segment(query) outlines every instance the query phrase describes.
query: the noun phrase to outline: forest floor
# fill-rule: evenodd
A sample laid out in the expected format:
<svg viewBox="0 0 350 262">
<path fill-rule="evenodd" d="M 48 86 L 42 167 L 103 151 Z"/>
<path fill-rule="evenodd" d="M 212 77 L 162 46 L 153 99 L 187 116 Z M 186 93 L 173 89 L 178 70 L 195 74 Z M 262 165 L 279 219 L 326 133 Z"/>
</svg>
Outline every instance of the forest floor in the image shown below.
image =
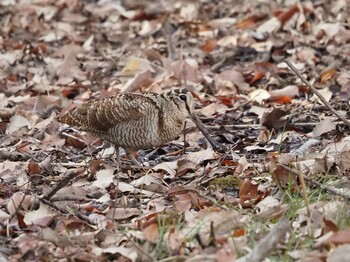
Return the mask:
<svg viewBox="0 0 350 262">
<path fill-rule="evenodd" d="M 350 179 L 350 119 L 349 108 L 350 86 L 350 5 L 348 0 L 322 1 L 182 0 L 167 1 L 107 0 L 1 0 L 0 8 L 0 261 L 240 261 L 341 261 L 350 255 Z M 187 122 L 185 134 L 159 148 L 138 151 L 137 158 L 144 166 L 132 166 L 122 153 L 123 166 L 119 171 L 115 166 L 114 146 L 87 133 L 72 129 L 57 120 L 61 114 L 85 101 L 126 92 L 162 92 L 183 87 L 192 92 L 197 102 L 196 111 L 211 136 L 225 150 L 216 153 L 192 122 Z"/>
</svg>

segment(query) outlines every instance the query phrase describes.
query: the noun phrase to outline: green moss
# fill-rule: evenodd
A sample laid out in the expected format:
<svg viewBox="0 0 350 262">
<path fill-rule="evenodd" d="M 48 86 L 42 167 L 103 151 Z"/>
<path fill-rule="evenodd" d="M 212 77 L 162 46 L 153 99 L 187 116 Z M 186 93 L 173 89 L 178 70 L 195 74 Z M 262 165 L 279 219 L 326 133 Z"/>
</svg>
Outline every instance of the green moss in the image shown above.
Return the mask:
<svg viewBox="0 0 350 262">
<path fill-rule="evenodd" d="M 242 180 L 235 176 L 226 176 L 228 177 L 217 178 L 211 181 L 209 185 L 214 186 L 218 189 L 236 188 L 239 188 L 242 181 Z"/>
</svg>

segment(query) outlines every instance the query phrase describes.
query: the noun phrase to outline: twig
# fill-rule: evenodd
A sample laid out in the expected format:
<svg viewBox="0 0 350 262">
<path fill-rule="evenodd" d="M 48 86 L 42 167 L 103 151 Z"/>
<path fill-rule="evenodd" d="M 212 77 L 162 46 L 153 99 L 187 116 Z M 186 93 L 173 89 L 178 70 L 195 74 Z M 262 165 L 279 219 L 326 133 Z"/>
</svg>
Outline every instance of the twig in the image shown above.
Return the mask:
<svg viewBox="0 0 350 262">
<path fill-rule="evenodd" d="M 331 112 L 341 120 L 349 127 L 350 127 L 350 122 L 344 117 L 339 114 L 328 102 L 318 91 L 315 87 L 313 87 L 309 81 L 303 76 L 300 73 L 294 66 L 292 63 L 286 60 L 284 61 L 291 69 L 302 81 L 306 86 L 310 88 L 315 95 L 321 100 L 326 107 L 328 107 Z"/>
<path fill-rule="evenodd" d="M 64 176 L 51 190 L 52 191 L 47 192 L 42 198 L 46 200 L 50 200 L 60 189 L 67 185 L 70 181 L 71 180 L 79 174 L 80 174 L 82 170 L 80 169 L 75 169 L 73 170 L 68 170 Z"/>
<path fill-rule="evenodd" d="M 78 202 L 88 201 L 86 202 L 93 200 L 85 197 L 70 195 L 66 195 L 64 196 L 55 196 L 51 198 L 52 203 L 53 202 L 70 201 L 80 201 Z"/>
<path fill-rule="evenodd" d="M 257 129 L 263 127 L 259 124 L 238 124 L 234 125 L 220 125 L 218 126 L 204 125 L 205 128 L 209 130 L 219 130 L 223 128 L 230 129 L 245 129 L 250 128 Z M 314 122 L 316 123 L 293 123 L 289 124 L 292 126 L 303 127 L 315 127 L 318 123 Z M 337 124 L 345 124 L 341 121 L 342 122 L 340 122 L 338 121 L 333 123 Z"/>
<path fill-rule="evenodd" d="M 75 140 L 87 146 L 88 146 L 88 143 L 85 141 L 76 136 L 74 136 L 65 132 L 63 132 L 59 133 L 64 137 L 66 138 L 70 138 Z"/>
<path fill-rule="evenodd" d="M 58 206 L 53 203 L 49 200 L 42 198 L 41 197 L 40 201 L 45 204 L 59 211 L 63 214 L 69 214 L 70 212 L 65 209 Z M 82 220 L 88 222 L 86 223 L 95 225 L 97 224 L 92 221 L 86 216 L 82 214 L 77 211 L 72 213 L 74 214 L 73 215 Z"/>
<path fill-rule="evenodd" d="M 309 178 L 305 176 L 303 176 L 305 180 L 306 181 L 310 184 L 317 186 L 331 193 L 338 195 L 342 197 L 348 201 L 350 200 L 350 196 L 339 191 L 331 187 L 320 183 Z M 277 166 L 282 168 L 286 170 L 292 174 L 298 176 L 298 172 L 295 170 L 284 165 L 278 164 Z"/>
<path fill-rule="evenodd" d="M 283 218 L 279 220 L 279 221 L 271 231 L 262 239 L 259 242 L 253 249 L 249 254 L 236 260 L 236 262 L 258 262 L 263 261 L 276 246 L 285 236 L 291 226 L 290 222 L 287 218 Z"/>
<path fill-rule="evenodd" d="M 64 214 L 66 214 L 69 212 L 65 209 L 60 207 L 53 203 L 49 200 L 47 200 L 43 198 L 42 198 L 38 200 L 42 201 L 41 202 L 59 211 Z"/>
<path fill-rule="evenodd" d="M 13 212 L 9 218 L 9 221 L 11 221 L 13 217 L 17 215 L 26 197 L 30 195 L 25 194 L 28 192 L 29 187 L 29 183 L 27 181 L 26 185 L 27 183 L 27 187 L 26 189 L 24 194 L 23 192 L 23 196 L 17 207 L 16 206 L 16 204 L 12 198 L 10 200 L 12 203 L 16 208 L 16 209 L 14 213 Z"/>
<path fill-rule="evenodd" d="M 76 163 L 72 162 L 66 163 L 60 162 L 58 163 L 64 167 L 86 167 L 89 165 L 86 163 Z"/>
</svg>

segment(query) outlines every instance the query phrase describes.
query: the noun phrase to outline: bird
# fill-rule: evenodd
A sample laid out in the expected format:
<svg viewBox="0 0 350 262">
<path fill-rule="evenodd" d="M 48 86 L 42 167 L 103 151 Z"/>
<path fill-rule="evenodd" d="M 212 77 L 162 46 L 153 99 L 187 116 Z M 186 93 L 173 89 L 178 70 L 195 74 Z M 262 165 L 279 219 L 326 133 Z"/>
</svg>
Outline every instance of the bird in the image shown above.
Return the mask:
<svg viewBox="0 0 350 262">
<path fill-rule="evenodd" d="M 114 96 L 98 99 L 94 99 L 86 102 L 68 111 L 59 118 L 59 121 L 79 130 L 88 132 L 95 136 L 106 140 L 114 144 L 117 158 L 117 165 L 121 166 L 119 148 L 122 147 L 132 162 L 137 165 L 141 164 L 134 158 L 134 153 L 141 149 L 148 149 L 163 145 L 177 138 L 183 131 L 185 120 L 189 118 L 193 121 L 209 142 L 215 151 L 220 151 L 220 146 L 216 141 L 211 138 L 209 133 L 203 125 L 194 110 L 195 102 L 191 91 L 184 89 L 173 89 L 167 92 L 159 93 L 146 92 L 122 93 Z"/>
</svg>

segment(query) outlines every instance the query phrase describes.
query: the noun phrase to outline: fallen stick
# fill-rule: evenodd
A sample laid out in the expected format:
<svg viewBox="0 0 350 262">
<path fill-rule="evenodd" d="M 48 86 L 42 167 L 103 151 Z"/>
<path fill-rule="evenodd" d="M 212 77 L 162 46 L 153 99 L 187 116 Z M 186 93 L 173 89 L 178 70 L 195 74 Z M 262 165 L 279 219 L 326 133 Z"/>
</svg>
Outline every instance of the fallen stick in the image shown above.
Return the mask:
<svg viewBox="0 0 350 262">
<path fill-rule="evenodd" d="M 345 117 L 340 115 L 328 102 L 308 80 L 303 76 L 301 74 L 294 66 L 292 63 L 286 60 L 284 61 L 291 69 L 301 80 L 322 102 L 331 112 L 341 120 L 349 127 L 350 127 L 350 123 Z"/>
<path fill-rule="evenodd" d="M 250 253 L 236 260 L 236 262 L 259 262 L 264 260 L 284 237 L 291 227 L 291 225 L 290 221 L 286 218 L 282 218 L 266 236 L 258 242 Z"/>
<path fill-rule="evenodd" d="M 330 193 L 335 194 L 342 197 L 348 201 L 350 200 L 350 195 L 345 194 L 327 185 L 320 183 L 309 178 L 310 177 L 303 176 L 306 182 L 312 185 L 316 186 L 329 192 Z M 294 175 L 298 177 L 299 172 L 285 165 L 279 164 L 277 166 L 282 168 Z"/>
</svg>

